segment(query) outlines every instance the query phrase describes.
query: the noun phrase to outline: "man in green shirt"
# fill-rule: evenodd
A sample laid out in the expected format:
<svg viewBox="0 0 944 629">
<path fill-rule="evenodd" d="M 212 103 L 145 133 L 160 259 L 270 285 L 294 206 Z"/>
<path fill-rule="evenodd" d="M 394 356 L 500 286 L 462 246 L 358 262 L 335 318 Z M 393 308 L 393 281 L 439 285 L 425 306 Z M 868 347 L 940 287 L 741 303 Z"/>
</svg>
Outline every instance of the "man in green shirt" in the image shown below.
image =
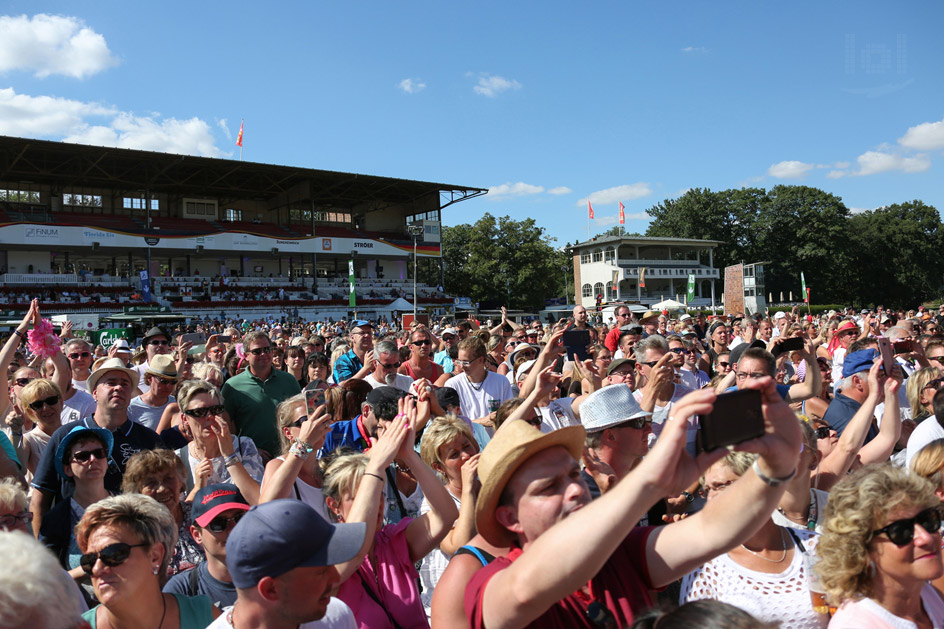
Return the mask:
<svg viewBox="0 0 944 629">
<path fill-rule="evenodd" d="M 272 365 L 272 347 L 268 337 L 264 332 L 254 331 L 243 337 L 243 342 L 248 368 L 243 372 L 229 379 L 222 388 L 224 407 L 233 421 L 238 435 L 251 437 L 266 460 L 280 454 L 280 443 L 276 412 L 276 408 L 280 402 L 301 392 L 297 380 L 289 373 L 274 369 Z"/>
</svg>

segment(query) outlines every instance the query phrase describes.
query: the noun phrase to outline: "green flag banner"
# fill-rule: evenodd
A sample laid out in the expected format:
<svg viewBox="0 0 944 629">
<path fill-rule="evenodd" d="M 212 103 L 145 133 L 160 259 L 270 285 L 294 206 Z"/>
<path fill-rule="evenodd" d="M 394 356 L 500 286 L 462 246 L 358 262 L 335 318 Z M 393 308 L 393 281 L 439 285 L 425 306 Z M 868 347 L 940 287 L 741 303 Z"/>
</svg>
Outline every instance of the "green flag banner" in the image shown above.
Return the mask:
<svg viewBox="0 0 944 629">
<path fill-rule="evenodd" d="M 354 308 L 356 304 L 355 287 L 354 263 L 353 259 L 349 261 L 349 286 L 350 290 L 349 297 L 349 307 Z"/>
<path fill-rule="evenodd" d="M 692 302 L 695 298 L 695 274 L 688 274 L 687 297 L 687 302 Z"/>
<path fill-rule="evenodd" d="M 802 271 L 801 274 L 801 293 L 805 296 L 807 292 L 805 281 L 804 273 Z"/>
<path fill-rule="evenodd" d="M 131 339 L 131 330 L 127 328 L 122 328 L 118 329 L 106 329 L 90 332 L 92 344 L 101 344 L 106 350 L 116 341 L 121 338 L 126 338 L 130 343 Z"/>
</svg>

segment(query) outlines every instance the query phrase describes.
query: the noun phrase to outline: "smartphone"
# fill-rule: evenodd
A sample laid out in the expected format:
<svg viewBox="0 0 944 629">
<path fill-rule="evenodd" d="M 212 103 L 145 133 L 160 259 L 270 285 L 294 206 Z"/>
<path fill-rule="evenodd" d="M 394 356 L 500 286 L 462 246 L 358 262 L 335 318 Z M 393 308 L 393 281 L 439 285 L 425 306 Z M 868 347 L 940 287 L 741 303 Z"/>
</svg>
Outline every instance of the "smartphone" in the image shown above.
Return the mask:
<svg viewBox="0 0 944 629">
<path fill-rule="evenodd" d="M 917 351 L 916 345 L 915 341 L 909 340 L 904 340 L 892 343 L 893 349 L 895 354 L 902 354 Z"/>
<path fill-rule="evenodd" d="M 712 412 L 707 415 L 699 416 L 699 430 L 696 437 L 696 446 L 699 452 L 709 452 L 721 447 L 725 447 L 760 437 L 764 435 L 764 423 L 761 405 L 762 396 L 760 391 L 755 389 L 743 389 L 720 395 L 716 398 Z"/>
<path fill-rule="evenodd" d="M 804 342 L 802 338 L 798 337 L 791 337 L 780 343 L 774 345 L 772 349 L 772 354 L 776 357 L 783 353 L 791 351 L 800 350 L 804 349 Z"/>
<path fill-rule="evenodd" d="M 886 337 L 877 337 L 878 347 L 882 357 L 884 373 L 889 374 L 893 373 L 893 368 L 896 362 L 891 342 Z"/>
<path fill-rule="evenodd" d="M 316 388 L 305 391 L 307 414 L 309 418 L 314 417 L 316 408 L 325 404 L 325 390 L 320 388 Z"/>
<path fill-rule="evenodd" d="M 566 330 L 562 336 L 562 342 L 566 349 L 567 358 L 573 361 L 580 360 L 580 361 L 590 359 L 587 349 L 591 342 L 590 332 L 587 330 Z"/>
<path fill-rule="evenodd" d="M 229 343 L 232 341 L 232 337 L 229 335 L 218 335 L 217 340 L 218 343 Z"/>
<path fill-rule="evenodd" d="M 198 345 L 206 343 L 206 334 L 202 333 L 188 333 L 181 335 L 180 340 L 181 344 L 189 342 L 194 345 Z"/>
</svg>

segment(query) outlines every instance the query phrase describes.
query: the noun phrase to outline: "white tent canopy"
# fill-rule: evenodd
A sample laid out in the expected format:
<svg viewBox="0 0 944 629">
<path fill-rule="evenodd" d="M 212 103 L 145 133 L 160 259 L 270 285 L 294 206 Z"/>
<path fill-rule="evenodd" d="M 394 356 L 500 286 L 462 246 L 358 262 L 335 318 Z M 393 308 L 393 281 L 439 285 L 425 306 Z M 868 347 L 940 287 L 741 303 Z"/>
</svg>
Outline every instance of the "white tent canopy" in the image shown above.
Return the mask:
<svg viewBox="0 0 944 629">
<path fill-rule="evenodd" d="M 681 309 L 686 307 L 686 305 L 677 301 L 670 299 L 653 304 L 651 307 L 655 310 L 668 310 Z"/>
<path fill-rule="evenodd" d="M 413 311 L 413 304 L 402 298 L 398 298 L 386 306 L 386 309 L 393 311 Z"/>
</svg>

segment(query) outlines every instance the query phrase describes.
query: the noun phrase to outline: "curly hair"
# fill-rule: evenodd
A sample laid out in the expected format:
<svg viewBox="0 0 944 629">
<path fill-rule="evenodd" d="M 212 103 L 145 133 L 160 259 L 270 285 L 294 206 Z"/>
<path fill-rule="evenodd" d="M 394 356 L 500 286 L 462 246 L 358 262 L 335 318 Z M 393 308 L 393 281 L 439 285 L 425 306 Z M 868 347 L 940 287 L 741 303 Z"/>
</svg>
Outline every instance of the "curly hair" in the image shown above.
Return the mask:
<svg viewBox="0 0 944 629">
<path fill-rule="evenodd" d="M 122 491 L 126 493 L 140 493 L 142 484 L 147 477 L 161 473 L 167 470 L 174 470 L 183 486 L 186 486 L 187 474 L 185 465 L 174 451 L 165 449 L 157 449 L 153 450 L 142 450 L 131 456 L 126 465 L 126 469 L 122 478 Z"/>
<path fill-rule="evenodd" d="M 844 600 L 871 596 L 873 575 L 870 569 L 870 545 L 874 531 L 882 526 L 888 515 L 898 509 L 928 508 L 940 505 L 940 501 L 934 493 L 934 487 L 925 479 L 887 463 L 866 466 L 845 477 L 831 490 L 824 516 L 823 533 L 817 546 L 818 560 L 815 569 L 821 578 L 830 602 L 839 606 Z"/>
<path fill-rule="evenodd" d="M 435 470 L 443 464 L 442 455 L 439 450 L 448 443 L 461 436 L 465 436 L 478 453 L 479 448 L 469 424 L 453 415 L 446 415 L 432 420 L 425 429 L 420 448 L 420 456 L 429 467 Z M 446 480 L 442 472 L 437 472 L 442 480 Z"/>
</svg>

